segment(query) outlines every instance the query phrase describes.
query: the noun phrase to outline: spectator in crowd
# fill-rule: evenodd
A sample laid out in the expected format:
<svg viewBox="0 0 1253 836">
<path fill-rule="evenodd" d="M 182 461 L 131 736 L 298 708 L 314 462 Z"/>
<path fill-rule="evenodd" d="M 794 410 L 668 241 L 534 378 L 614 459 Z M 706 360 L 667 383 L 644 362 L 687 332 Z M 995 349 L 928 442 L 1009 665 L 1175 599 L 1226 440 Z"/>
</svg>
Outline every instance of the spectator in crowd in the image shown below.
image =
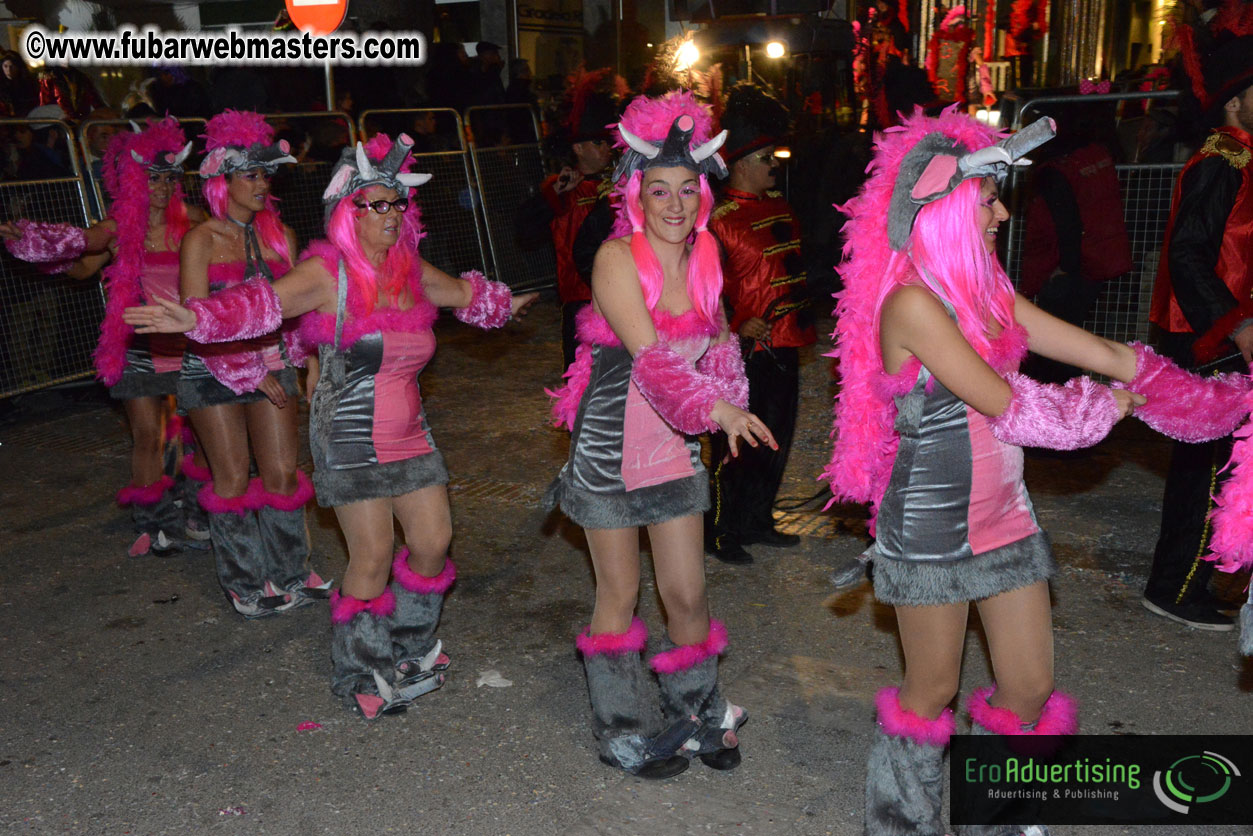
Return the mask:
<svg viewBox="0 0 1253 836">
<path fill-rule="evenodd" d="M 153 73 L 156 80 L 150 91 L 155 111 L 161 115 L 169 114 L 178 117 L 208 118 L 212 113 L 212 103 L 204 88 L 180 66 L 169 64 L 160 64 L 153 68 Z"/>
<path fill-rule="evenodd" d="M 0 53 L 0 104 L 8 116 L 20 116 L 35 108 L 39 103 L 37 82 L 19 53 L 10 50 Z"/>
</svg>

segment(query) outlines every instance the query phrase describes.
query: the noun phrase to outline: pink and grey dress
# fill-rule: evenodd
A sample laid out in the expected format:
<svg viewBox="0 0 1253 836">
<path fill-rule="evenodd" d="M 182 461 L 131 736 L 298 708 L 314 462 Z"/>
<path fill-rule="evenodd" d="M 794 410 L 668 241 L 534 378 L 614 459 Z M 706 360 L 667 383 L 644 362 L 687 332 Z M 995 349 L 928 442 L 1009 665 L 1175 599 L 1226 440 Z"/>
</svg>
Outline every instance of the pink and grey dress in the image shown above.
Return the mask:
<svg viewBox="0 0 1253 836">
<path fill-rule="evenodd" d="M 256 388 L 268 373 L 274 373 L 288 396 L 298 395 L 295 369 L 288 363 L 280 332 L 258 338 L 224 343 L 199 343 L 189 340 L 183 359 L 177 392 L 180 409 L 189 410 L 229 403 L 249 403 L 265 400 L 267 396 Z M 210 264 L 207 269 L 210 293 L 240 284 L 260 274 L 272 282 L 286 273 L 291 268 L 283 261 L 265 262 L 252 271 L 248 271 L 243 261 Z"/>
<path fill-rule="evenodd" d="M 172 395 L 176 392 L 186 339 L 180 334 L 132 334 L 125 351 L 124 367 L 120 378 L 109 389 L 111 397 L 121 400 Z M 175 252 L 145 252 L 143 259 L 143 269 L 138 278 L 143 300 L 150 304 L 161 298 L 177 302 L 179 298 L 179 254 Z"/>
<path fill-rule="evenodd" d="M 896 396 L 895 429 L 900 439 L 889 483 L 878 512 L 875 541 L 867 555 L 874 560 L 874 586 L 877 599 L 892 605 L 933 605 L 979 600 L 1051 577 L 1056 569 L 1048 539 L 1039 527 L 1023 479 L 1023 450 L 993 437 L 987 418 L 956 396 L 914 360 L 895 378 L 917 375 L 908 390 Z M 1019 328 L 993 340 L 991 365 L 1002 375 L 1016 369 L 1022 355 L 1009 345 L 1024 338 Z"/>
<path fill-rule="evenodd" d="M 644 526 L 703 512 L 709 508 L 709 487 L 698 441 L 674 430 L 645 399 L 631 378 L 633 358 L 604 320 L 589 306 L 578 315 L 579 348 L 570 375 L 570 387 L 584 386 L 573 426 L 569 459 L 548 490 L 545 503 L 548 508 L 559 506 L 566 516 L 584 528 L 619 528 Z M 659 339 L 694 365 L 704 354 L 719 331 L 691 311 L 676 317 L 662 310 L 654 310 L 651 315 Z"/>
<path fill-rule="evenodd" d="M 448 473 L 426 419 L 418 377 L 435 352 L 436 343 L 432 327 L 439 312 L 422 294 L 420 275 L 410 278 L 409 287 L 416 303 L 410 309 L 378 308 L 367 314 L 347 279 L 336 249 L 327 242 L 315 242 L 306 253 L 321 257 L 328 271 L 337 277 L 337 315 L 312 312 L 301 317 L 297 334 L 304 351 L 316 345 L 322 367 L 310 409 L 310 444 L 314 465 L 313 481 L 319 505 L 329 507 L 370 499 L 392 497 L 448 482 Z"/>
</svg>

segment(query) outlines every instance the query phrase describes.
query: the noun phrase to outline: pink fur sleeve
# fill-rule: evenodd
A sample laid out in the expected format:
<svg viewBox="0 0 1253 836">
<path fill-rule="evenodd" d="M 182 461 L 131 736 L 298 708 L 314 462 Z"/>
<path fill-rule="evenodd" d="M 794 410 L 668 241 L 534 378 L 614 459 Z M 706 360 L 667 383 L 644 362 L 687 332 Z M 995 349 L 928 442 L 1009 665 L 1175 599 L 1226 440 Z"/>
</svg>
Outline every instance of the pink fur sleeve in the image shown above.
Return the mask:
<svg viewBox="0 0 1253 836">
<path fill-rule="evenodd" d="M 49 223 L 20 219 L 13 223 L 23 234 L 19 239 L 8 239 L 3 242 L 11 255 L 21 260 L 39 265 L 41 271 L 48 273 L 60 273 L 68 269 L 76 259 L 82 255 L 86 248 L 86 232 L 80 228 L 66 223 Z"/>
<path fill-rule="evenodd" d="M 1121 411 L 1109 387 L 1099 384 L 1087 377 L 1074 378 L 1063 385 L 1043 384 L 1013 371 L 1005 377 L 1011 388 L 1011 399 L 1005 411 L 988 422 L 993 434 L 1004 443 L 1060 450 L 1071 450 L 1091 446 L 1104 439 L 1121 416 Z"/>
<path fill-rule="evenodd" d="M 1155 430 L 1179 441 L 1194 443 L 1222 438 L 1232 433 L 1249 415 L 1249 405 L 1245 402 L 1252 382 L 1246 374 L 1225 374 L 1203 377 L 1186 371 L 1137 341 L 1131 345 L 1137 356 L 1136 376 L 1125 385 L 1117 382 L 1113 385 L 1145 396 L 1148 402 L 1136 409 L 1134 415 Z"/>
<path fill-rule="evenodd" d="M 709 417 L 716 402 L 723 396 L 714 380 L 697 371 L 692 364 L 664 343 L 657 342 L 644 347 L 635 355 L 632 370 L 632 380 L 649 403 L 665 421 L 681 432 L 689 435 L 720 431 L 720 426 Z"/>
<path fill-rule="evenodd" d="M 479 271 L 469 271 L 461 274 L 461 278 L 469 282 L 472 288 L 472 299 L 469 306 L 455 310 L 454 315 L 462 322 L 482 328 L 500 328 L 511 318 L 512 294 L 509 287 L 501 282 L 488 281 Z"/>
<path fill-rule="evenodd" d="M 697 362 L 696 367 L 699 372 L 711 378 L 720 386 L 722 399 L 742 409 L 748 409 L 748 400 L 749 392 L 744 363 L 738 339 L 733 338 L 711 346 Z"/>
<path fill-rule="evenodd" d="M 202 343 L 226 342 L 262 336 L 278 329 L 282 323 L 281 303 L 271 285 L 266 280 L 254 279 L 213 293 L 207 298 L 188 299 L 186 306 L 197 314 L 197 325 L 186 334 L 192 340 Z"/>
</svg>

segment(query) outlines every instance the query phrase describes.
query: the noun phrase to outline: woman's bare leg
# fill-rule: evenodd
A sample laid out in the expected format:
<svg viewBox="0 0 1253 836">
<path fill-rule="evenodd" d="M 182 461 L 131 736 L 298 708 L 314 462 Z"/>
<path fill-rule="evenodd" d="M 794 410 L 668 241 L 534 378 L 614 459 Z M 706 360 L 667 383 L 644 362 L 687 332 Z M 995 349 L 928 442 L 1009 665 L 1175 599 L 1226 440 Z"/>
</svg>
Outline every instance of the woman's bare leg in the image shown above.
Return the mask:
<svg viewBox="0 0 1253 836">
<path fill-rule="evenodd" d="M 617 529 L 585 529 L 592 560 L 596 583 L 596 603 L 589 632 L 594 635 L 603 633 L 622 634 L 630 628 L 638 599 L 640 577 L 638 528 Z"/>
<path fill-rule="evenodd" d="M 691 515 L 648 526 L 659 593 L 666 611 L 668 635 L 677 646 L 704 642 L 709 633 L 709 609 L 705 586 L 703 540 L 703 521 L 701 515 Z"/>
<path fill-rule="evenodd" d="M 394 541 L 392 522 L 392 499 L 382 498 L 363 501 L 335 507 L 335 512 L 348 546 L 349 562 L 341 586 L 344 593 L 360 600 L 372 600 L 385 592 L 389 580 Z"/>
<path fill-rule="evenodd" d="M 905 662 L 905 675 L 898 699 L 902 707 L 928 719 L 936 718 L 953 699 L 958 691 L 969 604 L 968 603 L 928 606 L 899 606 L 895 607 Z"/>
<path fill-rule="evenodd" d="M 231 498 L 241 496 L 246 492 L 249 475 L 249 457 L 247 428 L 243 406 L 236 404 L 224 404 L 191 410 L 189 416 L 197 438 L 201 441 L 213 479 L 214 493 L 223 498 Z"/>
<path fill-rule="evenodd" d="M 1042 707 L 1054 689 L 1054 658 L 1050 600 L 1047 581 L 1041 581 L 1032 585 L 1001 594 L 977 603 L 987 637 L 997 688 L 989 702 L 994 706 L 1011 709 L 1023 722 L 1030 723 L 1039 718 Z"/>
<path fill-rule="evenodd" d="M 290 398 L 284 408 L 279 408 L 266 399 L 244 405 L 247 422 L 247 431 L 262 482 L 268 492 L 288 496 L 297 490 L 298 422 L 298 411 L 295 398 Z"/>
<path fill-rule="evenodd" d="M 452 534 L 451 516 L 446 485 L 435 485 L 410 492 L 392 500 L 392 508 L 404 531 L 405 543 L 409 550 L 408 566 L 417 574 L 429 577 L 436 576 L 443 570 Z"/>
<path fill-rule="evenodd" d="M 124 400 L 123 404 L 130 428 L 133 442 L 131 461 L 133 486 L 145 486 L 156 482 L 163 476 L 163 399 L 155 396 Z"/>
</svg>

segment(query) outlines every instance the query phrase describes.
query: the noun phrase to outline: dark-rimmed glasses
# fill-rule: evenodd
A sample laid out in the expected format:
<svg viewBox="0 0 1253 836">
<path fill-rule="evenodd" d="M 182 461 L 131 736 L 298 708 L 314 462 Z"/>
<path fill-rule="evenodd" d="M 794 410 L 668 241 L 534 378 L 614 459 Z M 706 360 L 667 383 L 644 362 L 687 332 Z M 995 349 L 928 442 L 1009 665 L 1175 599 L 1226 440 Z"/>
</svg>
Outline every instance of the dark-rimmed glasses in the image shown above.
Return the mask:
<svg viewBox="0 0 1253 836">
<path fill-rule="evenodd" d="M 394 209 L 398 213 L 402 214 L 406 212 L 410 203 L 409 199 L 405 198 L 399 198 L 393 201 L 379 200 L 371 201 L 367 203 L 363 203 L 354 201 L 354 205 L 360 210 L 365 211 L 369 209 L 380 215 L 385 215 Z"/>
</svg>

